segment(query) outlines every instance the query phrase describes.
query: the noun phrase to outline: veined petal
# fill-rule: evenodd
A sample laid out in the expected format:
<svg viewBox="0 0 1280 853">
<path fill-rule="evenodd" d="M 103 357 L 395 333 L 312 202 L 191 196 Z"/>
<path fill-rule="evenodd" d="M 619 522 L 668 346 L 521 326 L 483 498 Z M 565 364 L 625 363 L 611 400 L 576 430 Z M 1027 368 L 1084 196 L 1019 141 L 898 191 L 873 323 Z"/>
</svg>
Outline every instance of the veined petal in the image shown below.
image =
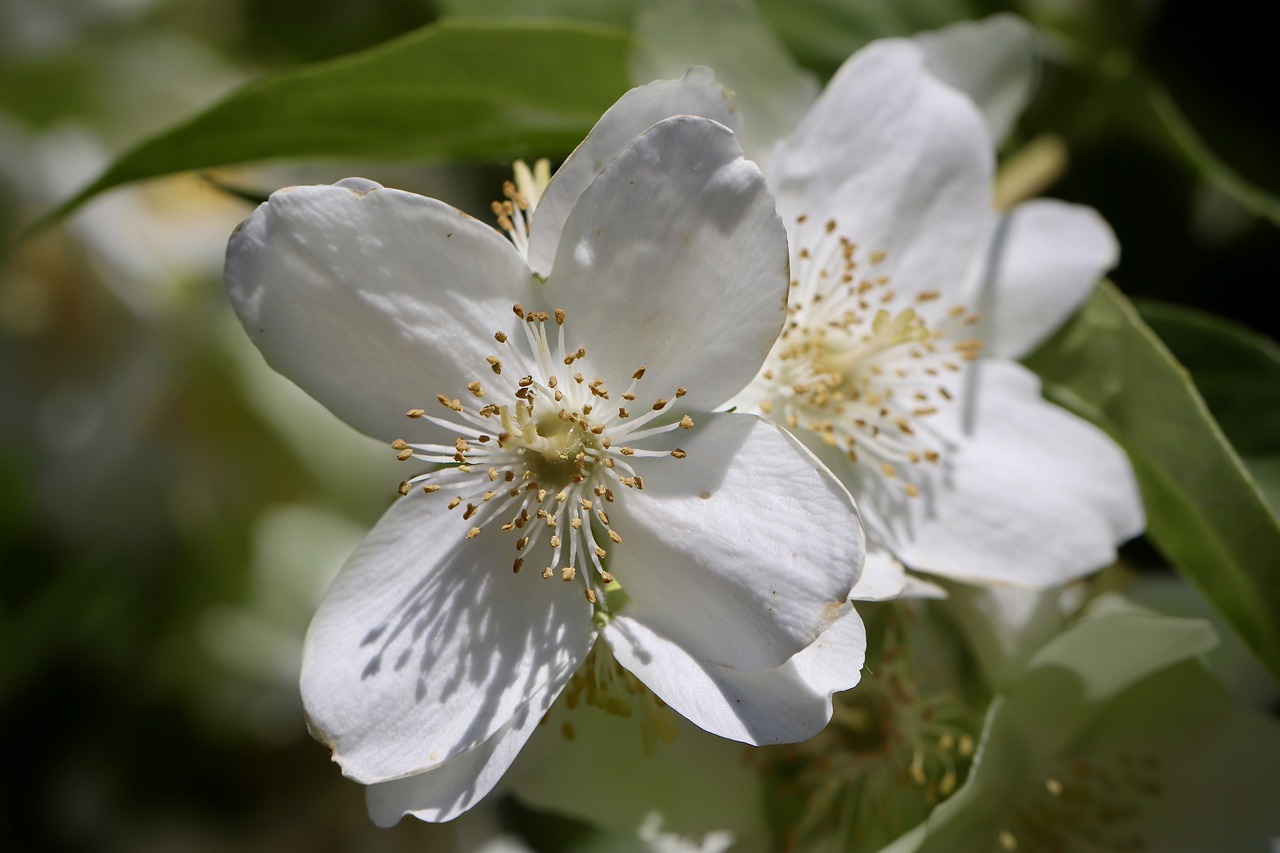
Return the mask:
<svg viewBox="0 0 1280 853">
<path fill-rule="evenodd" d="M 796 131 L 776 148 L 769 178 L 795 248 L 816 245 L 832 219 L 837 231 L 866 252 L 884 252 L 887 259 L 877 270 L 892 277 L 894 290 L 909 297 L 924 291 L 953 292 L 979 243 L 989 213 L 993 160 L 990 139 L 980 114 L 970 99 L 931 76 L 919 47 L 905 40 L 884 40 L 862 49 L 842 66 Z"/>
<path fill-rule="evenodd" d="M 346 775 L 364 783 L 381 782 L 431 770 L 493 738 L 526 707 L 546 707 L 587 654 L 594 638 L 590 607 L 579 593 L 529 574 L 515 575 L 510 570 L 510 541 L 498 534 L 466 538 L 469 522 L 416 491 L 389 510 L 343 567 L 313 620 L 305 642 L 301 682 L 302 695 L 314 735 L 331 746 Z"/>
<path fill-rule="evenodd" d="M 846 603 L 840 616 L 811 644 L 778 667 L 754 672 L 745 672 L 697 660 L 677 644 L 655 633 L 648 626 L 621 613 L 606 626 L 603 634 L 620 663 L 639 677 L 662 701 L 705 730 L 719 736 L 751 744 L 791 743 L 811 738 L 824 728 L 832 716 L 832 693 L 854 687 L 859 681 L 866 648 L 865 630 L 857 613 Z"/>
<path fill-rule="evenodd" d="M 1017 359 L 1031 351 L 1082 305 L 1102 276 L 1118 262 L 1119 246 L 1111 228 L 1094 209 L 1047 199 L 1029 201 L 1012 210 L 995 229 L 988 279 L 976 285 L 983 289 L 973 298 L 983 318 L 984 355 Z"/>
<path fill-rule="evenodd" d="M 226 280 L 231 300 L 245 329 L 273 368 L 288 377 L 356 429 L 388 441 L 400 436 L 406 410 L 465 388 L 491 350 L 495 322 L 514 322 L 510 309 L 535 283 L 519 254 L 499 232 L 438 201 L 364 181 L 352 180 L 331 186 L 295 187 L 275 192 L 232 236 L 227 253 Z"/>
<path fill-rule="evenodd" d="M 909 567 L 968 582 L 998 583 L 1041 588 L 1061 583 L 1107 565 L 1115 558 L 1116 545 L 1142 531 L 1144 515 L 1133 472 L 1123 452 L 1101 430 L 1041 398 L 1039 380 L 1029 371 L 1013 362 L 985 359 L 975 366 L 968 401 L 973 404 L 971 428 L 964 421 L 963 404 L 940 412 L 935 427 L 953 443 L 936 475 L 922 482 L 920 497 L 881 507 L 863 500 L 862 513 L 870 535 L 889 545 Z"/>
<path fill-rule="evenodd" d="M 758 167 L 744 159 L 734 135 L 727 127 L 703 118 L 683 116 L 663 120 L 634 139 L 582 195 L 565 225 L 555 268 L 545 287 L 551 299 L 574 306 L 575 322 L 595 337 L 586 343 L 593 368 L 608 376 L 627 376 L 639 366 L 647 367 L 646 382 L 660 389 L 688 388 L 687 406 L 692 410 L 714 408 L 742 389 L 755 374 L 783 325 L 788 267 L 786 233 Z"/>
<path fill-rule="evenodd" d="M 979 21 L 957 23 L 939 30 L 920 34 L 913 39 L 923 49 L 928 70 L 940 80 L 970 96 L 982 112 L 992 139 L 997 146 L 1005 139 L 1029 101 L 1036 83 L 1037 67 L 1035 31 L 1026 21 L 1012 14 L 998 14 Z"/>
<path fill-rule="evenodd" d="M 524 706 L 490 738 L 466 753 L 458 755 L 440 767 L 423 773 L 371 785 L 366 788 L 366 802 L 371 819 L 378 826 L 391 827 L 407 814 L 426 821 L 439 822 L 451 820 L 469 809 L 493 789 L 535 730 L 554 699 L 555 694 L 543 693 L 532 703 Z"/>
<path fill-rule="evenodd" d="M 730 91 L 716 81 L 713 71 L 704 67 L 691 67 L 679 80 L 659 80 L 630 90 L 606 111 L 594 128 L 556 172 L 537 206 L 529 244 L 528 261 L 534 271 L 545 276 L 553 269 L 564 225 L 580 196 L 622 149 L 644 130 L 662 120 L 677 115 L 704 116 L 738 131 L 739 120 Z"/>
<path fill-rule="evenodd" d="M 744 414 L 706 415 L 686 444 L 687 459 L 645 459 L 644 489 L 630 491 L 609 510 L 624 542 L 614 553 L 610 569 L 629 597 L 623 610 L 628 619 L 680 647 L 700 665 L 714 664 L 752 672 L 779 666 L 809 644 L 838 616 L 859 573 L 864 549 L 860 526 L 849 493 L 793 438 L 771 422 Z M 615 654 L 633 661 L 650 653 L 643 647 L 625 650 L 615 645 Z"/>
</svg>

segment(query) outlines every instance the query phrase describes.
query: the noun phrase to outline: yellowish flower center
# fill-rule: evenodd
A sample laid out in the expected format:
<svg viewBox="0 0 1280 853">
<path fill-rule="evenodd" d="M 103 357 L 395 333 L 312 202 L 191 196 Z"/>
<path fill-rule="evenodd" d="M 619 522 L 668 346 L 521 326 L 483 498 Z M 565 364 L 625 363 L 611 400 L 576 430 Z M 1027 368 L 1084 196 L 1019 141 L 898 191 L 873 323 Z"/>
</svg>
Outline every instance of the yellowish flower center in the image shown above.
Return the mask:
<svg viewBox="0 0 1280 853">
<path fill-rule="evenodd" d="M 454 444 L 412 443 L 400 438 L 391 444 L 401 460 L 417 459 L 439 466 L 401 483 L 401 495 L 418 486 L 427 494 L 445 493 L 447 510 L 462 508 L 462 518 L 473 522 L 465 537 L 473 540 L 492 527 L 512 537 L 515 554 L 512 567 L 518 574 L 530 558 L 541 563 L 541 577 L 583 582 L 587 601 L 606 609 L 603 589 L 616 581 L 606 567 L 609 550 L 623 541 L 607 512 L 619 490 L 644 489 L 644 480 L 634 467 L 638 458 L 663 456 L 686 457 L 682 448 L 655 450 L 633 445 L 673 430 L 693 428 L 691 416 L 675 418 L 670 407 L 687 392 L 678 387 L 669 399 L 660 397 L 647 407 L 636 405 L 643 366 L 632 372 L 627 388 L 615 399 L 604 378 L 587 379 L 583 371 L 589 362 L 585 348 L 570 349 L 565 343 L 565 311 L 530 312 L 513 305 L 527 347 L 520 347 L 500 330 L 493 335 L 503 354 L 487 357 L 488 379 L 469 382 L 463 396 L 437 395 L 445 415 L 429 415 L 422 407 L 407 411 L 409 419 L 423 419 L 456 433 Z"/>
<path fill-rule="evenodd" d="M 883 251 L 862 252 L 847 238 L 838 234 L 836 220 L 830 220 L 821 228 L 815 243 L 799 248 L 788 303 L 788 320 L 755 385 L 761 410 L 794 428 L 810 431 L 854 462 L 869 458 L 885 479 L 899 479 L 908 497 L 920 494 L 907 467 L 938 462 L 945 447 L 931 432 L 927 419 L 953 400 L 951 385 L 965 362 L 978 358 L 980 343 L 962 332 L 979 318 L 961 305 L 939 313 L 929 306 L 940 298 L 936 292 L 922 292 L 907 300 L 895 293 L 889 276 L 880 272 L 888 258 Z M 806 216 L 798 219 L 795 233 L 805 234 Z"/>
</svg>

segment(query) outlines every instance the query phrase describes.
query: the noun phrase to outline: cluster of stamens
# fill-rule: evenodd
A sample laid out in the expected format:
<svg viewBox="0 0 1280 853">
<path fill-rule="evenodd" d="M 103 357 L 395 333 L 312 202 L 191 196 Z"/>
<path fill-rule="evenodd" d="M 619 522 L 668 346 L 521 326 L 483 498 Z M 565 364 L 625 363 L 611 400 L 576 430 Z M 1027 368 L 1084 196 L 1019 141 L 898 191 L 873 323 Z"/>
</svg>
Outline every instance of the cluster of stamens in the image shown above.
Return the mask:
<svg viewBox="0 0 1280 853">
<path fill-rule="evenodd" d="M 936 314 L 928 305 L 940 299 L 938 292 L 920 292 L 905 307 L 886 276 L 877 272 L 886 259 L 885 252 L 870 251 L 864 261 L 857 245 L 838 233 L 836 220 L 827 220 L 813 246 L 800 249 L 788 300 L 788 321 L 760 376 L 772 391 L 760 404 L 763 411 L 785 421 L 790 428 L 810 430 L 853 462 L 869 458 L 887 480 L 900 479 L 907 496 L 916 497 L 920 492 L 904 466 L 938 462 L 945 448 L 929 434 L 926 419 L 955 398 L 947 383 L 980 354 L 980 341 L 962 335 L 965 328 L 979 322 L 979 317 L 960 304 Z M 800 216 L 796 226 L 804 226 L 808 218 Z M 925 314 L 938 318 L 931 325 Z"/>
<path fill-rule="evenodd" d="M 676 738 L 677 731 L 674 713 L 633 674 L 618 663 L 606 643 L 597 643 L 563 692 L 564 707 L 569 713 L 581 706 L 589 706 L 612 715 L 627 718 L 638 717 L 645 750 L 650 754 L 656 749 L 659 742 L 670 743 Z M 561 726 L 561 734 L 570 741 L 575 737 L 575 730 L 571 720 L 565 720 Z"/>
<path fill-rule="evenodd" d="M 954 685 L 939 678 L 941 670 L 930 665 L 921 666 L 911 648 L 917 627 L 915 613 L 900 607 L 890 610 L 871 611 L 885 616 L 882 648 L 871 650 L 864 679 L 855 689 L 834 696 L 832 722 L 815 737 L 766 759 L 765 767 L 775 781 L 803 797 L 806 806 L 798 833 L 818 837 L 832 835 L 857 849 L 877 849 L 924 819 L 935 805 L 951 796 L 963 782 L 977 747 L 972 733 L 979 720 Z"/>
<path fill-rule="evenodd" d="M 519 304 L 513 306 L 526 347 L 519 346 L 502 330 L 494 334 L 500 354 L 487 357 L 488 379 L 469 382 L 462 397 L 439 394 L 436 402 L 447 413 L 434 415 L 419 407 L 406 412 L 410 419 L 427 421 L 457 434 L 453 444 L 413 443 L 398 438 L 391 446 L 402 461 L 416 459 L 438 467 L 400 483 L 402 496 L 414 489 L 447 495 L 447 510 L 461 509 L 462 517 L 472 523 L 465 536 L 472 540 L 492 528 L 512 536 L 515 555 L 512 568 L 517 574 L 534 554 L 542 558 L 541 577 L 584 582 L 584 595 L 594 605 L 605 606 L 600 591 L 616 581 L 606 567 L 609 549 L 623 541 L 612 525 L 608 509 L 621 489 L 644 489 L 644 479 L 634 466 L 639 458 L 666 456 L 685 458 L 683 449 L 656 450 L 633 446 L 657 435 L 694 426 L 688 414 L 675 421 L 669 413 L 674 401 L 687 393 L 678 387 L 669 398 L 659 397 L 643 410 L 635 403 L 645 367 L 636 368 L 626 389 L 615 399 L 604 378 L 585 376 L 586 349 L 565 346 L 565 311 L 527 312 Z"/>
<path fill-rule="evenodd" d="M 501 229 L 506 233 L 520 252 L 527 257 L 529 234 L 529 227 L 533 205 L 528 197 L 518 191 L 516 184 L 512 181 L 508 180 L 503 183 L 504 200 L 491 202 L 491 208 Z"/>
</svg>

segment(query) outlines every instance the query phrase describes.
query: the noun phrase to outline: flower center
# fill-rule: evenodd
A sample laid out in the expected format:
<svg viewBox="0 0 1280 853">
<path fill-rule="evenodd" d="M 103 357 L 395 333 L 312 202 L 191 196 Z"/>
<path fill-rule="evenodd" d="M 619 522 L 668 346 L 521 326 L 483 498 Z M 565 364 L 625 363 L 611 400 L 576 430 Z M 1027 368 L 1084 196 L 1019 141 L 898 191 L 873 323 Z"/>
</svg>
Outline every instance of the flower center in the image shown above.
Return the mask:
<svg viewBox="0 0 1280 853">
<path fill-rule="evenodd" d="M 961 333 L 980 319 L 960 304 L 942 312 L 934 309 L 940 294 L 926 291 L 907 301 L 894 291 L 889 277 L 878 272 L 887 255 L 879 250 L 864 254 L 846 237 L 838 235 L 836 220 L 828 220 L 811 246 L 801 243 L 788 302 L 789 319 L 753 386 L 761 411 L 785 422 L 791 428 L 812 431 L 828 446 L 839 448 L 852 463 L 869 457 L 886 480 L 901 479 L 906 495 L 916 497 L 920 492 L 903 466 L 938 462 L 945 447 L 929 428 L 927 419 L 954 398 L 946 383 L 979 355 L 980 342 Z M 802 235 L 808 217 L 800 216 L 795 232 Z"/>
<path fill-rule="evenodd" d="M 616 582 L 606 566 L 609 548 L 622 543 L 621 534 L 613 528 L 607 508 L 621 491 L 644 488 L 644 480 L 635 465 L 648 456 L 686 457 L 683 449 L 650 449 L 640 446 L 658 435 L 694 426 L 688 414 L 676 420 L 670 407 L 687 392 L 678 387 L 669 399 L 660 397 L 638 415 L 632 414 L 645 368 L 636 368 L 616 402 L 604 378 L 587 379 L 583 371 L 590 361 L 584 347 L 571 349 L 565 345 L 565 311 L 529 312 L 515 304 L 525 346 L 520 346 L 501 330 L 493 335 L 505 357 L 487 356 L 489 379 L 469 382 L 465 394 L 455 398 L 443 393 L 436 398 L 447 414 L 431 415 L 419 407 L 406 412 L 410 419 L 424 419 L 457 434 L 453 444 L 411 443 L 399 438 L 391 444 L 401 460 L 418 459 L 438 466 L 401 483 L 402 496 L 417 486 L 429 494 L 448 494 L 447 510 L 463 507 L 462 517 L 473 522 L 465 537 L 472 540 L 493 526 L 512 537 L 515 553 L 512 571 L 519 572 L 530 558 L 542 564 L 541 577 L 583 582 L 586 599 L 601 609 L 608 609 L 603 587 Z"/>
</svg>

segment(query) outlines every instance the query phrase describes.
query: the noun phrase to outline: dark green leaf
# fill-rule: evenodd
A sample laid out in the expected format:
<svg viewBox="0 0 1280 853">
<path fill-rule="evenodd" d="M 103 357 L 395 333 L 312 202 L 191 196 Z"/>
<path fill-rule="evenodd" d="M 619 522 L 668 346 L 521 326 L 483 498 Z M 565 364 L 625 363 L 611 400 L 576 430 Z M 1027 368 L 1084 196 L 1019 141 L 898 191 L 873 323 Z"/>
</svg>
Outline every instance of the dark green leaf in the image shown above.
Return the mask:
<svg viewBox="0 0 1280 853">
<path fill-rule="evenodd" d="M 609 0 L 605 3 L 598 0 L 438 0 L 442 13 L 455 17 L 497 19 L 542 19 L 549 18 L 582 20 L 628 27 L 641 0 Z"/>
<path fill-rule="evenodd" d="M 1248 468 L 1275 512 L 1280 512 L 1280 347 L 1272 340 L 1232 321 L 1189 308 L 1144 300 L 1137 305 L 1140 314 L 1187 369 L 1209 408 Z"/>
<path fill-rule="evenodd" d="M 624 31 L 581 23 L 555 22 L 490 23 L 474 21 L 436 24 L 370 50 L 273 76 L 247 85 L 189 121 L 144 142 L 121 156 L 102 176 L 43 219 L 36 227 L 51 223 L 99 193 L 120 184 L 179 171 L 282 158 L 348 158 L 426 161 L 450 159 L 507 160 L 522 156 L 559 156 L 571 150 L 615 99 L 629 88 L 626 65 L 630 38 Z"/>
<path fill-rule="evenodd" d="M 866 0 L 852 4 L 847 0 L 757 0 L 757 5 L 800 61 L 827 77 L 855 51 L 876 38 L 912 35 L 921 30 L 935 29 L 978 14 L 970 0 Z"/>
<path fill-rule="evenodd" d="M 1114 286 L 1104 283 L 1072 321 L 1027 360 L 1045 382 L 1045 396 L 1103 427 L 1126 449 L 1135 467 L 1148 513 L 1148 535 L 1165 557 L 1199 588 L 1275 674 L 1280 677 L 1280 527 L 1243 462 L 1222 431 L 1187 373 Z"/>
</svg>

